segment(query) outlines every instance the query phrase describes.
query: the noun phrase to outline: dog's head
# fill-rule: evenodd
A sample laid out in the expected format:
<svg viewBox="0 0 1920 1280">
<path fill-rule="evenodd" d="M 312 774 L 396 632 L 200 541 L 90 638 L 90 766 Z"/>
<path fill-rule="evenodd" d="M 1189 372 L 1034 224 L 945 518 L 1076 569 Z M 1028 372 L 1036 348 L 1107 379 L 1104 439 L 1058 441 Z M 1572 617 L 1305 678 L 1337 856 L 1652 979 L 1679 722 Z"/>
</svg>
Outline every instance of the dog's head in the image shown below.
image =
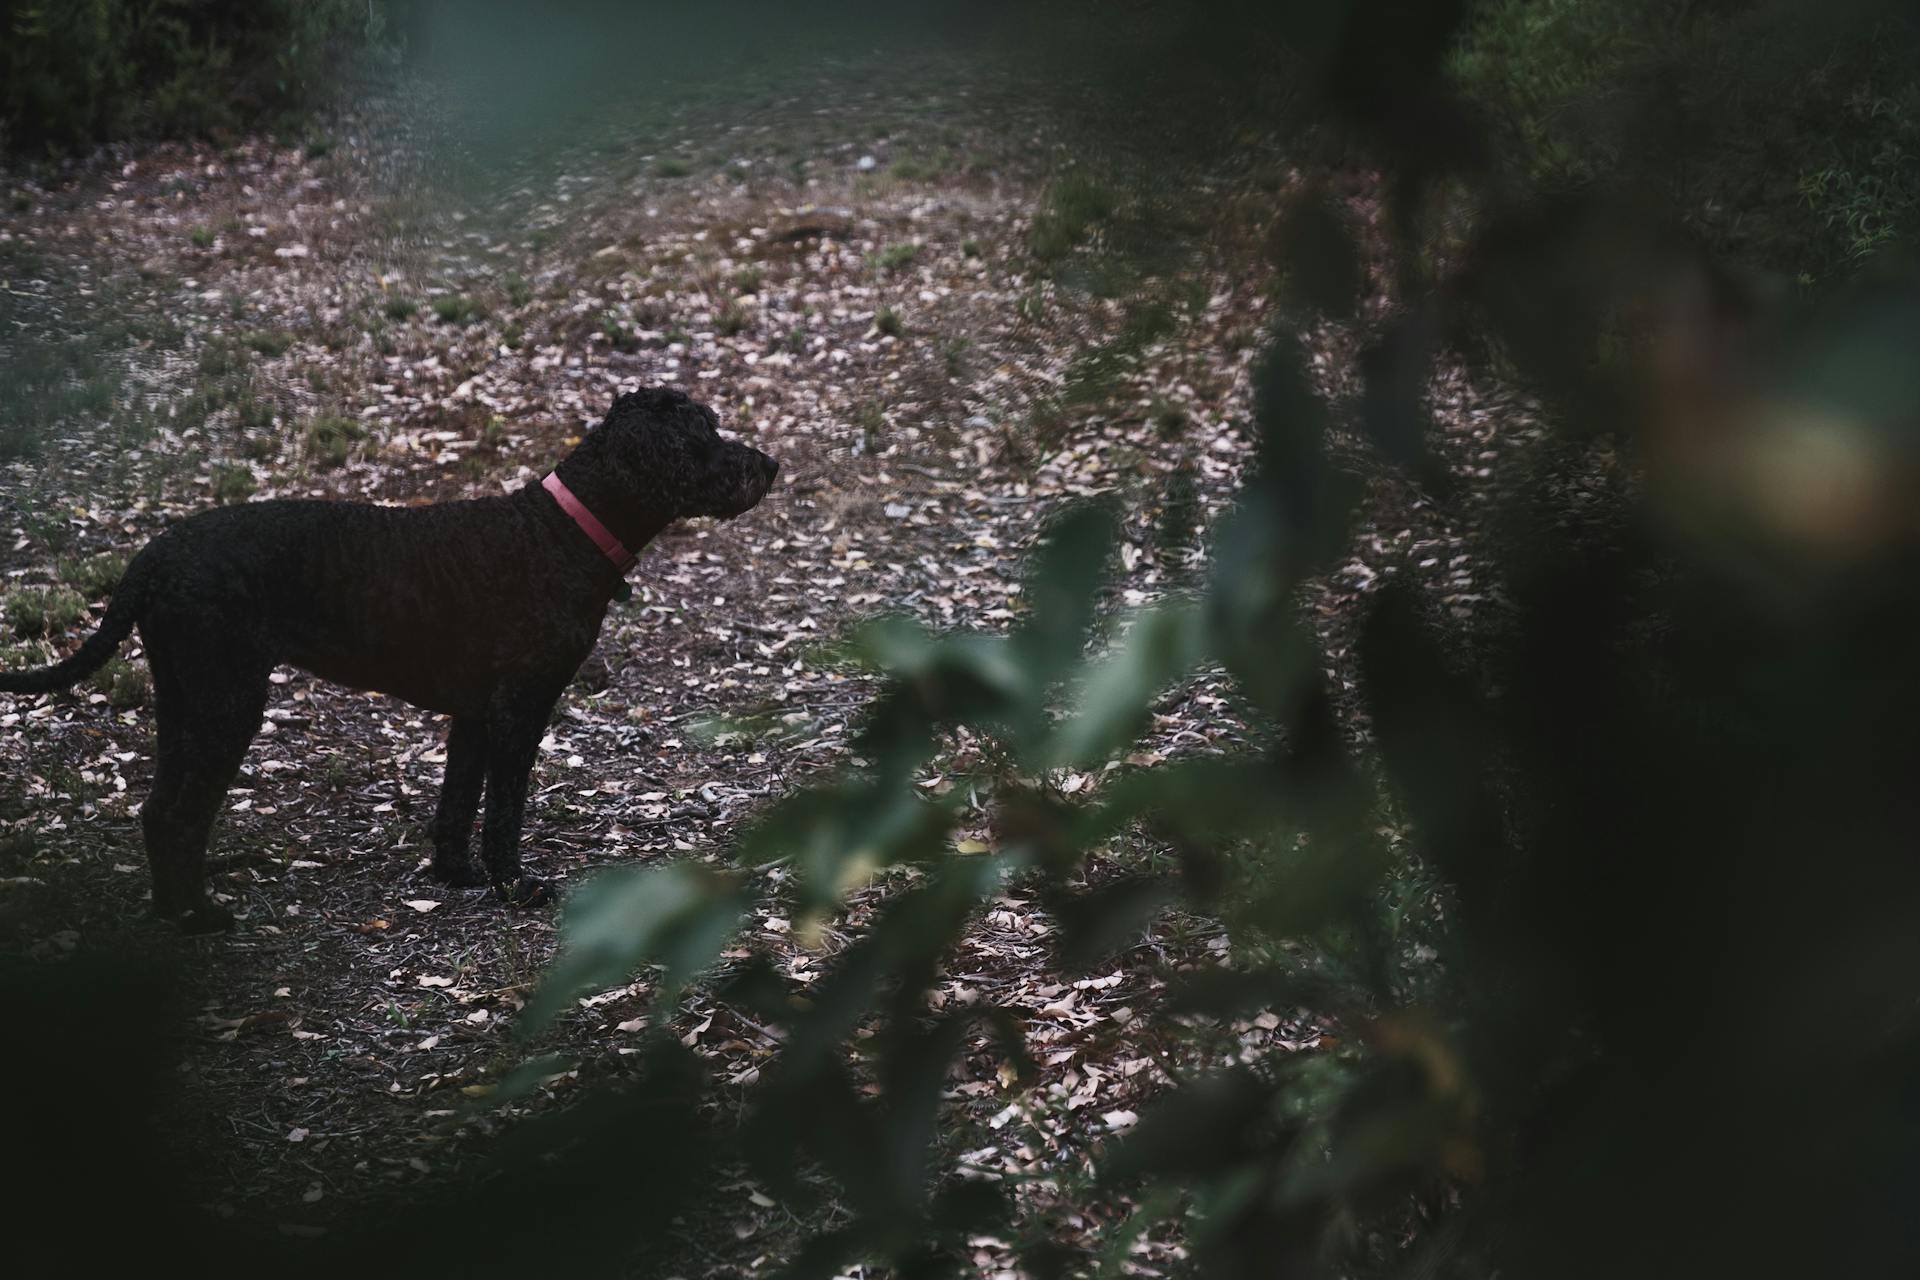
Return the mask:
<svg viewBox="0 0 1920 1280">
<path fill-rule="evenodd" d="M 779 469 L 774 459 L 757 449 L 721 438 L 715 413 L 677 389 L 660 387 L 620 395 L 597 430 L 600 464 L 615 473 L 621 490 L 657 504 L 661 514 L 671 518 L 702 516 L 733 518 L 753 508 L 767 493 Z"/>
</svg>

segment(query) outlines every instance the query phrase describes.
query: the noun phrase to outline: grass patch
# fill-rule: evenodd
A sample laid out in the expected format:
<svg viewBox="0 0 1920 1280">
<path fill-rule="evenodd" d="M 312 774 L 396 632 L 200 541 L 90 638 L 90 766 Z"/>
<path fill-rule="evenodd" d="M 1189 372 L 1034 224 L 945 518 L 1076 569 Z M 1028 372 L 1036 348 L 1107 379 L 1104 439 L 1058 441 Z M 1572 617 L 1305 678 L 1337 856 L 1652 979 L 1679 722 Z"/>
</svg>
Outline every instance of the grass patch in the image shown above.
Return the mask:
<svg viewBox="0 0 1920 1280">
<path fill-rule="evenodd" d="M 533 293 L 531 286 L 524 278 L 515 273 L 504 278 L 502 288 L 509 305 L 517 308 L 524 306 L 531 300 Z"/>
<path fill-rule="evenodd" d="M 151 694 L 151 676 L 146 668 L 115 657 L 91 676 L 87 684 L 107 697 L 109 705 L 118 711 L 147 705 Z"/>
<path fill-rule="evenodd" d="M 195 248 L 203 250 L 211 249 L 217 240 L 217 234 L 212 227 L 201 226 L 193 229 L 189 237 L 190 241 Z"/>
<path fill-rule="evenodd" d="M 48 660 L 46 652 L 38 643 L 0 643 L 0 672 L 16 672 L 46 665 Z"/>
<path fill-rule="evenodd" d="M 97 600 L 109 595 L 124 575 L 128 561 L 125 555 L 109 552 L 86 557 L 63 558 L 58 564 L 58 571 L 63 582 L 77 590 L 88 599 Z"/>
<path fill-rule="evenodd" d="M 1177 327 L 1177 320 L 1172 306 L 1162 300 L 1139 301 L 1129 305 L 1122 328 L 1120 341 L 1131 347 L 1142 348 L 1172 334 Z"/>
<path fill-rule="evenodd" d="M 271 427 L 274 420 L 274 407 L 271 403 L 256 396 L 249 387 L 234 404 L 236 425 L 243 431 L 258 431 Z"/>
<path fill-rule="evenodd" d="M 1186 411 L 1162 395 L 1156 394 L 1149 403 L 1148 419 L 1161 439 L 1173 439 L 1183 433 L 1188 421 Z"/>
<path fill-rule="evenodd" d="M 434 300 L 431 307 L 435 316 L 442 323 L 461 326 L 477 321 L 486 315 L 486 308 L 466 295 L 446 295 Z"/>
<path fill-rule="evenodd" d="M 671 179 L 689 176 L 693 171 L 691 165 L 684 161 L 674 157 L 663 157 L 654 162 L 653 171 L 655 177 Z"/>
<path fill-rule="evenodd" d="M 885 271 L 894 271 L 905 267 L 913 262 L 921 252 L 922 246 L 916 242 L 903 242 L 886 246 L 871 259 L 876 267 Z"/>
<path fill-rule="evenodd" d="M 724 337 L 735 337 L 748 327 L 748 317 L 745 311 L 737 305 L 729 302 L 715 318 L 715 330 L 718 335 Z"/>
<path fill-rule="evenodd" d="M 972 339 L 962 336 L 945 338 L 939 343 L 939 350 L 947 378 L 958 380 L 964 376 L 968 368 L 970 354 L 974 345 Z"/>
<path fill-rule="evenodd" d="M 383 313 L 389 320 L 404 321 L 414 316 L 418 310 L 418 303 L 413 299 L 396 295 L 387 297 L 382 308 Z"/>
<path fill-rule="evenodd" d="M 897 181 L 909 182 L 928 181 L 939 177 L 942 171 L 939 165 L 919 158 L 907 157 L 893 162 L 886 171 L 888 177 Z"/>
<path fill-rule="evenodd" d="M 616 312 L 609 310 L 603 313 L 600 331 L 611 349 L 625 353 L 632 353 L 640 348 L 640 340 L 637 334 L 626 326 Z"/>
<path fill-rule="evenodd" d="M 304 437 L 306 453 L 312 465 L 324 470 L 336 469 L 346 463 L 359 443 L 366 438 L 366 431 L 357 421 L 338 415 L 324 415 L 311 421 L 305 430 Z"/>
<path fill-rule="evenodd" d="M 214 501 L 222 506 L 245 502 L 255 492 L 256 486 L 251 471 L 247 468 L 239 465 L 222 464 L 212 467 L 210 475 L 210 490 Z"/>
<path fill-rule="evenodd" d="M 244 335 L 243 342 L 250 349 L 259 354 L 271 357 L 275 357 L 285 354 L 294 344 L 295 339 L 292 334 L 280 331 L 256 330 Z"/>
<path fill-rule="evenodd" d="M 764 279 L 764 272 L 757 266 L 747 266 L 739 269 L 733 274 L 732 283 L 738 294 L 758 294 Z"/>
<path fill-rule="evenodd" d="M 111 415 L 120 402 L 121 380 L 117 367 L 103 359 L 92 343 L 43 341 L 15 334 L 18 344 L 11 358 L 0 357 L 0 458 L 26 454 L 37 447 L 49 431 L 74 420 L 103 420 Z"/>
<path fill-rule="evenodd" d="M 903 320 L 892 307 L 883 307 L 876 313 L 874 324 L 879 333 L 896 338 L 904 337 L 906 331 Z"/>
<path fill-rule="evenodd" d="M 18 830 L 0 834 L 0 865 L 12 869 L 31 861 L 36 852 L 36 840 L 32 830 Z"/>
<path fill-rule="evenodd" d="M 197 373 L 202 381 L 226 378 L 243 371 L 247 363 L 243 350 L 229 339 L 215 338 L 208 341 L 202 348 L 196 360 Z"/>
<path fill-rule="evenodd" d="M 87 615 L 87 603 L 74 591 L 58 588 L 28 588 L 11 591 L 5 596 L 6 612 L 15 634 L 26 637 L 60 634 L 77 624 Z"/>
<path fill-rule="evenodd" d="M 1063 403 L 1070 407 L 1085 407 L 1110 402 L 1121 390 L 1126 376 L 1134 362 L 1131 347 L 1116 343 L 1091 348 L 1073 359 L 1066 370 L 1061 396 Z"/>
<path fill-rule="evenodd" d="M 860 432 L 858 445 L 860 453 L 867 455 L 877 453 L 884 443 L 886 424 L 884 412 L 878 403 L 866 402 L 858 406 L 853 415 L 853 422 Z"/>
<path fill-rule="evenodd" d="M 1052 184 L 1044 195 L 1029 232 L 1028 247 L 1033 257 L 1043 263 L 1052 263 L 1064 257 L 1087 240 L 1095 228 L 1112 217 L 1118 205 L 1113 193 L 1098 183 L 1081 175 L 1072 175 Z"/>
</svg>

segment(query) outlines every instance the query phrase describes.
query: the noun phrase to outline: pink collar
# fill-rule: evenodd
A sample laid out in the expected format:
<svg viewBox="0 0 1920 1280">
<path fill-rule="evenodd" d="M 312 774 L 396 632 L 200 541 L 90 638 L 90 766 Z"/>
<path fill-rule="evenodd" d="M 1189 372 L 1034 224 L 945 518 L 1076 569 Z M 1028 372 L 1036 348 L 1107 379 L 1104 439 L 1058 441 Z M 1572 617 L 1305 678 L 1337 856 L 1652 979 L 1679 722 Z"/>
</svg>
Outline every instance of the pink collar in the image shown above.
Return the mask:
<svg viewBox="0 0 1920 1280">
<path fill-rule="evenodd" d="M 542 483 L 543 488 L 552 495 L 561 507 L 618 569 L 623 576 L 637 560 L 606 527 L 571 491 L 555 473 L 548 473 Z"/>
</svg>

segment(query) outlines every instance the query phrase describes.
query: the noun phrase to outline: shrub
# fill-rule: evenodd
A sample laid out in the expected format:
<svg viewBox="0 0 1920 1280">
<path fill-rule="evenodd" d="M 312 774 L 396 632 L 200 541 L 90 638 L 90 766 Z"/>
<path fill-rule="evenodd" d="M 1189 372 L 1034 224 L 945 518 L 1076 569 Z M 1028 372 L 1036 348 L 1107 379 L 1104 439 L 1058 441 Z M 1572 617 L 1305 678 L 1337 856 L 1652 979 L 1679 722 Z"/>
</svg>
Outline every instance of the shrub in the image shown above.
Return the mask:
<svg viewBox="0 0 1920 1280">
<path fill-rule="evenodd" d="M 0 125 L 16 144 L 31 148 L 71 148 L 114 137 L 197 134 L 275 113 L 303 110 L 316 101 L 333 68 L 345 57 L 387 51 L 384 16 L 391 0 L 260 0 L 252 5 L 151 3 L 146 0 L 71 0 L 58 4 L 24 0 L 0 11 L 7 28 L 0 44 Z"/>
<path fill-rule="evenodd" d="M 61 579 L 91 601 L 107 597 L 119 583 L 126 570 L 128 559 L 125 555 L 108 552 L 82 558 L 69 558 L 61 560 L 58 567 Z"/>
<path fill-rule="evenodd" d="M 17 635 L 31 637 L 58 635 L 77 625 L 87 614 L 87 602 L 74 591 L 52 588 L 28 588 L 11 591 L 5 596 L 6 612 Z"/>
<path fill-rule="evenodd" d="M 88 683 L 99 692 L 107 696 L 109 705 L 119 711 L 146 705 L 151 695 L 151 678 L 146 668 L 116 657 L 111 659 L 90 678 Z"/>
</svg>

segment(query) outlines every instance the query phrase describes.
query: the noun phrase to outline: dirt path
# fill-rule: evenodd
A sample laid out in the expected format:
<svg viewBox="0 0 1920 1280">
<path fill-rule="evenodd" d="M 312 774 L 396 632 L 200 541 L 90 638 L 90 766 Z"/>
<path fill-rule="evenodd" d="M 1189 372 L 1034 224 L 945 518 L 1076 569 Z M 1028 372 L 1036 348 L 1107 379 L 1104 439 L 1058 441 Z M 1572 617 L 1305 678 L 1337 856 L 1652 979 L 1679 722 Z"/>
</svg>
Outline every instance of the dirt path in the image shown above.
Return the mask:
<svg viewBox="0 0 1920 1280">
<path fill-rule="evenodd" d="M 1265 321 L 1264 270 L 1214 242 L 1154 286 L 1168 302 L 1144 343 L 1120 344 L 1138 312 L 1037 280 L 1026 269 L 1029 223 L 1064 145 L 1045 120 L 985 72 L 883 90 L 834 74 L 747 105 L 692 106 L 644 137 L 607 133 L 528 160 L 476 197 L 422 186 L 430 165 L 370 112 L 338 123 L 326 145 L 155 149 L 100 158 L 45 185 L 16 178 L 0 234 L 15 289 L 49 328 L 81 279 L 116 302 L 113 405 L 64 417 L 42 451 L 0 465 L 0 573 L 9 589 L 57 583 L 79 555 L 133 549 L 170 517 L 218 500 L 297 494 L 410 502 L 497 491 L 535 480 L 621 388 L 662 381 L 684 386 L 784 466 L 776 494 L 739 523 L 676 528 L 651 547 L 541 749 L 527 845 L 531 869 L 564 885 L 598 866 L 679 857 L 721 860 L 732 836 L 766 801 L 838 762 L 869 685 L 826 652 L 851 618 L 905 611 L 936 627 L 1002 627 L 1020 613 L 1018 566 L 1050 511 L 1072 498 L 1110 494 L 1126 514 L 1116 605 L 1154 598 L 1205 557 L 1156 537 L 1171 474 L 1185 472 L 1206 512 L 1228 501 L 1247 457 L 1249 375 Z M 186 1050 L 184 1136 L 206 1153 L 206 1200 L 279 1221 L 317 1225 L 378 1187 L 446 1174 L 500 1121 L 469 1103 L 512 1059 L 504 1029 L 554 947 L 551 916 L 513 913 L 426 880 L 424 832 L 445 754 L 441 718 L 286 671 L 216 838 L 216 889 L 243 921 L 234 936 L 185 944 L 140 923 L 146 880 L 136 815 L 150 767 L 150 721 L 98 692 L 0 705 L 0 921 L 11 949 L 38 955 L 125 944 L 188 963 L 202 1012 Z M 1129 1012 L 1150 1002 L 1170 958 L 1220 956 L 1210 931 L 1185 925 L 1075 986 L 1049 977 L 1044 914 L 1009 897 L 970 934 L 943 994 L 1024 1009 L 1044 1084 L 1010 1097 L 983 1042 L 952 1081 L 956 1145 L 978 1169 L 1033 1181 L 1034 1203 L 1162 1078 Z M 1467 610 L 1485 593 L 1455 535 L 1430 530 L 1418 515 L 1370 530 L 1316 600 L 1338 658 L 1342 620 L 1383 575 L 1407 569 Z M 556 1046 L 587 1064 L 529 1106 L 619 1070 L 647 985 L 586 1001 Z M 674 1025 L 737 1093 L 776 1047 L 760 1030 L 695 994 Z M 1219 750 L 1244 734 L 1222 682 L 1202 679 L 1166 699 L 1148 751 Z M 1456 471 L 1482 469 L 1502 418 L 1462 381 L 1439 390 Z M 792 1231 L 745 1190 L 723 1212 L 738 1246 L 711 1273 L 742 1274 Z M 803 983 L 827 960 L 787 942 L 785 919 L 769 914 L 756 937 Z M 1314 1046 L 1314 1028 L 1280 1020 L 1243 1029 L 1249 1043 Z M 1004 1264 L 1004 1250 L 982 1245 L 983 1272 Z M 62 650 L 90 624 L 48 638 Z"/>
</svg>

